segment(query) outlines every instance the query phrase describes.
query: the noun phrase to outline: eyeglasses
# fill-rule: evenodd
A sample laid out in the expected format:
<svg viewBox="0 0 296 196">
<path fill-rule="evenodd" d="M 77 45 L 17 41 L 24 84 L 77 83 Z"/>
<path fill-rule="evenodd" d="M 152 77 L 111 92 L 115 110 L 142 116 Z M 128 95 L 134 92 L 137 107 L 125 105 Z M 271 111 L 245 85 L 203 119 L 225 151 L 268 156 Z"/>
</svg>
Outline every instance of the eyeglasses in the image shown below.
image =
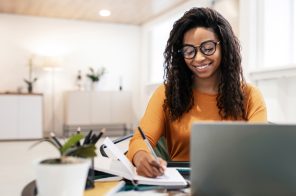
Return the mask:
<svg viewBox="0 0 296 196">
<path fill-rule="evenodd" d="M 199 49 L 201 53 L 207 56 L 213 55 L 214 54 L 216 50 L 216 46 L 221 43 L 219 42 L 221 41 L 216 42 L 211 40 L 203 42 L 198 46 L 191 45 L 189 44 L 185 44 L 178 52 L 182 54 L 185 59 L 193 59 L 196 55 Z"/>
</svg>

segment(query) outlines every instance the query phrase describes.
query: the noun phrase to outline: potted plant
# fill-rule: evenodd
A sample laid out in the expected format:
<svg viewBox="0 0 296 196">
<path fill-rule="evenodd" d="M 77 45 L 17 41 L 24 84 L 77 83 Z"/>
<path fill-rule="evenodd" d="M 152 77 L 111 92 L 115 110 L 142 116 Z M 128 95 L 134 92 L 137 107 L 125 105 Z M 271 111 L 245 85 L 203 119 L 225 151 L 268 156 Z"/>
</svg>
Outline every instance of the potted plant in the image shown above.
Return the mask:
<svg viewBox="0 0 296 196">
<path fill-rule="evenodd" d="M 28 93 L 32 93 L 33 91 L 33 84 L 37 81 L 37 77 L 34 77 L 33 79 L 32 74 L 32 66 L 33 66 L 32 62 L 32 58 L 30 58 L 29 63 L 29 77 L 28 79 L 24 79 L 24 81 L 27 85 L 27 87 Z"/>
<path fill-rule="evenodd" d="M 42 140 L 35 144 L 34 146 L 42 142 L 46 141 L 53 145 L 60 153 L 60 157 L 55 158 L 51 158 L 40 161 L 36 161 L 34 165 L 36 170 L 36 180 L 38 195 L 47 196 L 51 195 L 60 196 L 64 195 L 79 196 L 83 195 L 88 174 L 91 163 L 91 158 L 96 157 L 96 150 L 95 143 L 89 143 L 91 142 L 81 144 L 80 139 L 81 141 L 84 137 L 81 133 L 77 133 L 69 138 L 63 145 L 56 138 L 53 133 L 50 137 Z"/>
<path fill-rule="evenodd" d="M 91 67 L 89 69 L 89 73 L 86 74 L 86 75 L 91 81 L 91 90 L 94 90 L 95 84 L 99 82 L 101 78 L 105 73 L 105 71 L 106 71 L 104 67 L 101 68 L 96 71 Z"/>
</svg>

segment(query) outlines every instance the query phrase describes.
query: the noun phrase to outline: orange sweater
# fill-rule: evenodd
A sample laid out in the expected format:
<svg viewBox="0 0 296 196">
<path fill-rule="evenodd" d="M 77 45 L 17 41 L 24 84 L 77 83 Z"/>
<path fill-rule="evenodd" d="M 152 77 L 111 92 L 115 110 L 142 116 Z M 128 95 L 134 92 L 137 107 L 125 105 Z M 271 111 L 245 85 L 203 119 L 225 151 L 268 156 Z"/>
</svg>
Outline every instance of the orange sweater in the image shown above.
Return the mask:
<svg viewBox="0 0 296 196">
<path fill-rule="evenodd" d="M 216 95 L 211 95 L 195 91 L 194 92 L 194 105 L 190 111 L 184 114 L 179 121 L 175 121 L 173 122 L 169 121 L 162 107 L 165 99 L 165 90 L 164 85 L 160 85 L 153 94 L 149 102 L 145 113 L 140 122 L 140 126 L 144 131 L 152 146 L 155 147 L 157 142 L 162 135 L 166 138 L 168 147 L 168 152 L 172 160 L 179 161 L 189 161 L 189 154 L 190 130 L 193 122 L 202 121 L 221 121 L 222 119 L 219 115 L 219 111 L 217 106 Z M 246 105 L 247 119 L 251 122 L 266 122 L 267 120 L 266 107 L 262 96 L 259 90 L 255 87 L 248 84 L 246 87 Z M 142 150 L 149 152 L 145 144 L 138 131 L 136 131 L 130 142 L 127 156 L 131 161 L 137 151 Z"/>
</svg>

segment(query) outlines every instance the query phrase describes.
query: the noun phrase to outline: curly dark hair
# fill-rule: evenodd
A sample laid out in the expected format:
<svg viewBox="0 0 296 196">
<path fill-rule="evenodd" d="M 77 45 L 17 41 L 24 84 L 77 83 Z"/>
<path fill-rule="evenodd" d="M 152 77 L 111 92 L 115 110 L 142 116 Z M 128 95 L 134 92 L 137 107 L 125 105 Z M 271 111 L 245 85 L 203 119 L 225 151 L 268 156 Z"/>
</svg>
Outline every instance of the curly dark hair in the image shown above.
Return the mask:
<svg viewBox="0 0 296 196">
<path fill-rule="evenodd" d="M 193 89 L 193 74 L 187 66 L 183 57 L 178 51 L 182 48 L 184 34 L 189 30 L 198 27 L 211 28 L 219 39 L 221 44 L 221 63 L 219 68 L 220 72 L 220 80 L 218 86 L 217 106 L 219 110 L 219 114 L 222 119 L 246 120 L 244 104 L 244 90 L 245 82 L 241 65 L 240 45 L 237 37 L 235 36 L 231 26 L 225 18 L 215 10 L 208 8 L 193 8 L 188 11 L 178 20 L 174 24 L 169 37 L 164 53 L 165 62 L 164 63 L 164 74 L 165 96 L 166 96 L 163 107 L 168 112 L 170 120 L 178 120 L 182 115 L 190 110 L 194 104 Z"/>
</svg>

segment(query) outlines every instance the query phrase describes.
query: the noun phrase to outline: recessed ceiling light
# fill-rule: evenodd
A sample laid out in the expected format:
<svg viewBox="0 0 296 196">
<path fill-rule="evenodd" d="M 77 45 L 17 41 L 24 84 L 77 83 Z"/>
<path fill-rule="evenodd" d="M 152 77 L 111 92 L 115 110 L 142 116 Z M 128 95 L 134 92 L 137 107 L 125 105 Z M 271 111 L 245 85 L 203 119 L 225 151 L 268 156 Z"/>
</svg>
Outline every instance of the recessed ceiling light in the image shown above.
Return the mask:
<svg viewBox="0 0 296 196">
<path fill-rule="evenodd" d="M 112 15 L 111 14 L 111 12 L 109 10 L 103 9 L 99 11 L 99 15 L 104 17 Z"/>
</svg>

